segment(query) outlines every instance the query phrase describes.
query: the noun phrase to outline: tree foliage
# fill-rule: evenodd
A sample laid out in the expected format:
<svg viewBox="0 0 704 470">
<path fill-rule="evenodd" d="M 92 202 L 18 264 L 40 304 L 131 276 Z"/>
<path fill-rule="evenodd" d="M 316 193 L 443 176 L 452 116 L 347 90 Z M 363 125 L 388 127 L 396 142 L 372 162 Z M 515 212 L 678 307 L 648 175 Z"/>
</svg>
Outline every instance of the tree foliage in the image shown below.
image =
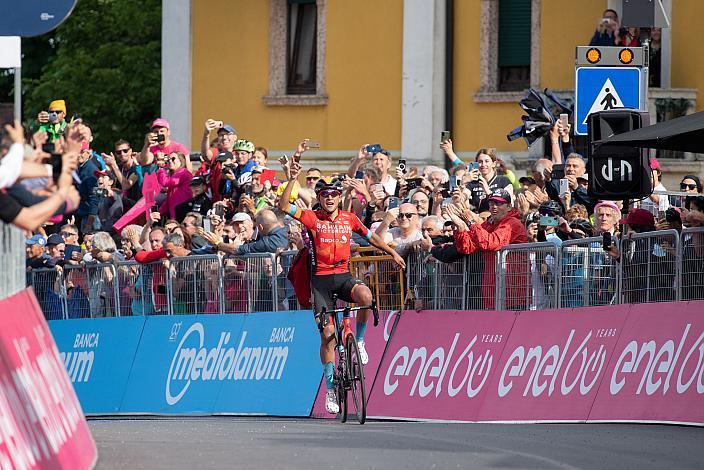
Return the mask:
<svg viewBox="0 0 704 470">
<path fill-rule="evenodd" d="M 66 99 L 69 117 L 78 113 L 93 129 L 95 150 L 109 150 L 117 139 L 125 138 L 139 147 L 150 122 L 159 114 L 161 86 L 161 0 L 79 0 L 71 16 L 47 37 L 33 38 L 35 55 L 44 59 L 39 76 L 23 73 L 24 102 L 23 113 L 26 119 L 35 118 L 39 111 L 47 109 L 48 103 L 55 99 Z M 26 63 L 29 52 L 23 39 L 23 51 Z"/>
</svg>

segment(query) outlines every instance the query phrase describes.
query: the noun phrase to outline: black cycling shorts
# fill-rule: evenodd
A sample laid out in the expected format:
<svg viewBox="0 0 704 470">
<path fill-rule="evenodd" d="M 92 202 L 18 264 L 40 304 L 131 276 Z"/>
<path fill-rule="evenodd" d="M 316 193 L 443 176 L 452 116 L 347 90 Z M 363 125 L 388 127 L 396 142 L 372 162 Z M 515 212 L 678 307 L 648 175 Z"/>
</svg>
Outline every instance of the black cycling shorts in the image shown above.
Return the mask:
<svg viewBox="0 0 704 470">
<path fill-rule="evenodd" d="M 352 295 L 353 288 L 357 285 L 364 284 L 361 280 L 355 278 L 348 272 L 347 273 L 324 275 L 313 275 L 311 279 L 311 283 L 313 298 L 313 306 L 314 312 L 320 312 L 324 308 L 327 310 L 333 310 L 336 308 L 332 300 L 333 294 L 336 294 L 338 299 L 348 302 L 353 302 Z"/>
</svg>

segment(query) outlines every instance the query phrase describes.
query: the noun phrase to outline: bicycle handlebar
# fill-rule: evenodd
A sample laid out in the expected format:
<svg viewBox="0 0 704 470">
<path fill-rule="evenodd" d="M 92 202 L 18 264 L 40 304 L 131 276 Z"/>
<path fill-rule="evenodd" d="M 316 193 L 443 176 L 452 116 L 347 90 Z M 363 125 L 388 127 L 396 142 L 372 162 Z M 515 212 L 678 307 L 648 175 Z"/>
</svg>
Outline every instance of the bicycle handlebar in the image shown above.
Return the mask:
<svg viewBox="0 0 704 470">
<path fill-rule="evenodd" d="M 329 316 L 340 313 L 346 314 L 347 313 L 356 312 L 362 310 L 371 309 L 373 314 L 374 324 L 375 327 L 378 326 L 379 320 L 379 315 L 376 300 L 372 300 L 372 304 L 365 306 L 349 307 L 345 307 L 337 309 L 331 310 L 326 310 L 323 308 L 320 313 L 316 314 L 316 317 L 320 318 L 319 327 L 320 332 L 328 324 L 329 320 Z"/>
</svg>

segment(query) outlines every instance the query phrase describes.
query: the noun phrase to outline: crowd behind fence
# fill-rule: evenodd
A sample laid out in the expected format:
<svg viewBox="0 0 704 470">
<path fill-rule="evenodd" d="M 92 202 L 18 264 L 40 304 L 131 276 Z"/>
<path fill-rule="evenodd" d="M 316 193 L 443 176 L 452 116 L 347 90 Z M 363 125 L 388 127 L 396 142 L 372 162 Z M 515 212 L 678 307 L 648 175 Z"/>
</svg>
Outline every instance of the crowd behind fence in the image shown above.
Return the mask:
<svg viewBox="0 0 704 470">
<path fill-rule="evenodd" d="M 681 231 L 668 230 L 638 234 L 620 241 L 620 260 L 616 260 L 604 252 L 601 237 L 566 241 L 561 244 L 550 242 L 510 245 L 497 252 L 477 252 L 450 263 L 439 262 L 426 252 L 412 252 L 407 259 L 405 273 L 395 268 L 390 257 L 363 252 L 352 257 L 351 273 L 369 285 L 380 308 L 387 310 L 406 308 L 477 310 L 533 310 L 635 303 L 704 299 L 704 227 Z M 301 309 L 287 276 L 296 251 L 286 251 L 281 253 L 228 257 L 213 255 L 188 256 L 149 264 L 128 261 L 111 264 L 84 264 L 55 269 L 35 269 L 27 272 L 27 280 L 34 290 L 47 319 L 89 318 L 140 315 L 241 313 Z"/>
</svg>

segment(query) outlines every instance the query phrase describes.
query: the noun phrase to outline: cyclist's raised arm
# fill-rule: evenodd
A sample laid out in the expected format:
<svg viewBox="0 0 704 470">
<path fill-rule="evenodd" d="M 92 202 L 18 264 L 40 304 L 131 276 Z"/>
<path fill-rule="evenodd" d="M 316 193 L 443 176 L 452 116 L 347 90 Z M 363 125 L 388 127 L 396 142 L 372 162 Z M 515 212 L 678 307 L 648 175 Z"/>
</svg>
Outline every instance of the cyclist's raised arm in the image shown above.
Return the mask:
<svg viewBox="0 0 704 470">
<path fill-rule="evenodd" d="M 383 251 L 392 257 L 395 264 L 401 269 L 405 269 L 405 263 L 402 257 L 393 249 L 379 236 L 375 233 L 373 233 L 369 239 L 370 244 L 379 249 Z"/>
<path fill-rule="evenodd" d="M 291 163 L 289 171 L 290 177 L 279 200 L 277 205 L 280 210 L 286 214 L 292 215 L 292 208 L 294 213 L 296 208 L 290 204 L 290 196 L 294 186 L 297 182 L 297 178 L 299 174 L 301 169 L 301 165 L 294 161 Z"/>
</svg>

